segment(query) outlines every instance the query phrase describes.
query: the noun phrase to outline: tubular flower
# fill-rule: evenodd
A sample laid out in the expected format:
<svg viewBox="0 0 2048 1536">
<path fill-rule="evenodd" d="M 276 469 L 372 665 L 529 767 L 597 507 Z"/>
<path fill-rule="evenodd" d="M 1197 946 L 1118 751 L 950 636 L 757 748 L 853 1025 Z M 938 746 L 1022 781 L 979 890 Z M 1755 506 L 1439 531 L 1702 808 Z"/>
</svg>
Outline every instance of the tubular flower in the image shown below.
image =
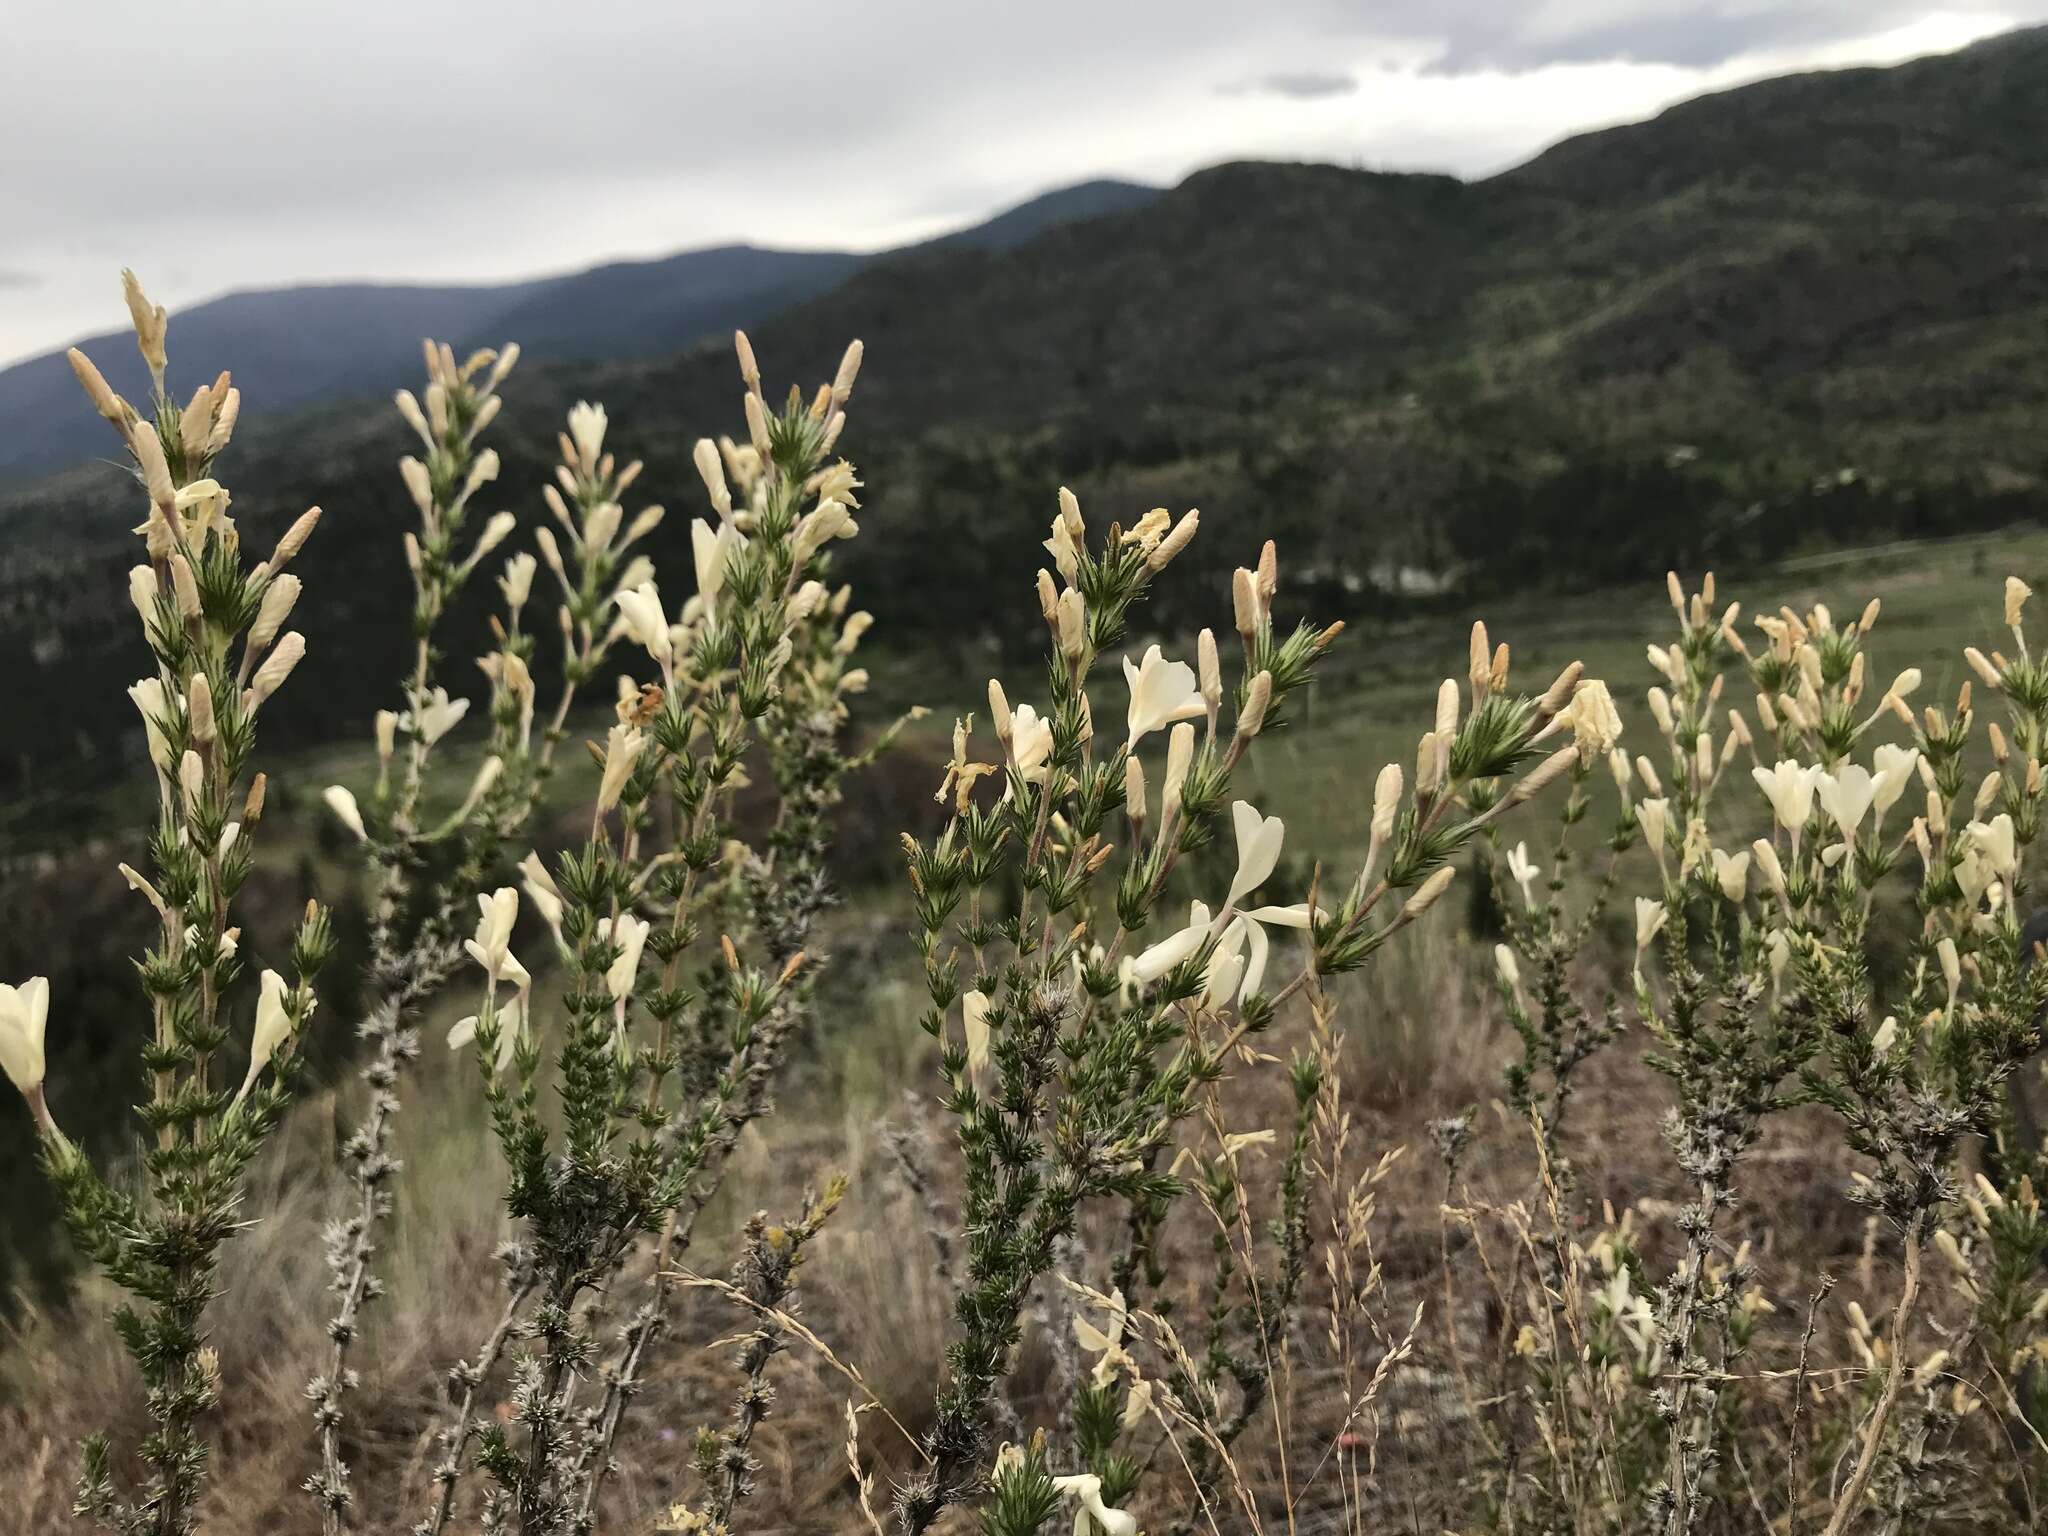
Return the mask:
<svg viewBox="0 0 2048 1536">
<path fill-rule="evenodd" d="M 262 972 L 256 1020 L 252 1038 L 250 1064 L 239 1095 L 245 1096 L 253 1087 L 263 1067 L 273 1060 L 279 1047 L 291 1035 L 293 1024 L 287 1003 L 290 988 L 284 977 L 274 969 Z"/>
<path fill-rule="evenodd" d="M 722 522 L 715 532 L 704 520 L 692 521 L 691 530 L 694 565 L 699 595 L 707 615 L 715 612 L 716 600 L 723 588 L 730 561 L 734 552 L 747 542 L 733 522 Z"/>
<path fill-rule="evenodd" d="M 1818 780 L 1818 796 L 1822 809 L 1835 823 L 1845 840 L 1854 843 L 1861 822 L 1867 814 L 1875 796 L 1875 782 L 1870 771 L 1855 763 L 1846 763 L 1834 774 L 1823 773 Z"/>
<path fill-rule="evenodd" d="M 983 992 L 975 988 L 964 993 L 962 999 L 963 1023 L 970 1073 L 979 1073 L 990 1060 L 991 1030 L 988 1020 L 991 999 Z"/>
<path fill-rule="evenodd" d="M 467 698 L 451 699 L 444 687 L 436 687 L 422 700 L 417 712 L 408 712 L 400 717 L 400 728 L 417 734 L 428 747 L 435 744 L 465 716 L 471 703 Z"/>
</svg>

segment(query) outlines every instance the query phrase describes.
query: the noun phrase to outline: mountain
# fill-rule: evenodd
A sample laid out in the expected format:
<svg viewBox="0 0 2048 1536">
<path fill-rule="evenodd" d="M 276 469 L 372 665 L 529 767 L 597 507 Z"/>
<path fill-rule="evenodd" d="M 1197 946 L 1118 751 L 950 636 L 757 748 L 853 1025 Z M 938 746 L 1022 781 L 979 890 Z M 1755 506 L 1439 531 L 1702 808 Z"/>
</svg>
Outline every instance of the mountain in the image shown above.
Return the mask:
<svg viewBox="0 0 2048 1536">
<path fill-rule="evenodd" d="M 1061 483 L 1073 486 L 1095 528 L 1158 505 L 1202 507 L 1204 529 L 1151 610 L 1162 629 L 1210 621 L 1229 574 L 1269 534 L 1282 544 L 1285 601 L 1346 618 L 1535 584 L 1560 596 L 1710 562 L 1724 570 L 1807 546 L 1962 530 L 2048 515 L 2048 72 L 2048 28 L 1886 70 L 1854 69 L 1774 80 L 1687 102 L 1647 122 L 1577 137 L 1484 182 L 1271 162 L 1222 165 L 1098 217 L 1042 220 L 1013 240 L 937 242 L 878 258 L 747 326 L 774 385 L 828 378 L 848 338 L 868 344 L 844 445 L 864 474 L 862 536 L 842 556 L 886 644 L 998 647 L 1028 627 L 1027 571 Z M 317 739 L 389 702 L 405 645 L 397 459 L 406 435 L 389 409 L 338 404 L 246 429 L 224 469 L 247 537 L 262 541 L 310 502 L 329 514 L 301 561 L 312 676 L 265 712 L 269 739 Z M 11 703 L 55 728 L 16 734 L 0 782 L 22 808 L 105 779 L 140 747 L 118 695 L 138 664 L 132 626 L 119 618 L 133 493 L 96 465 L 0 500 L 10 559 L 0 580 L 0 658 Z M 650 543 L 665 571 L 688 572 L 686 517 L 701 505 L 688 454 L 696 436 L 739 430 L 739 384 L 724 340 L 665 353 L 521 366 L 491 437 L 505 459 L 493 502 L 535 519 L 560 415 L 577 398 L 605 401 L 619 453 L 646 459 L 645 493 L 676 511 Z"/>
<path fill-rule="evenodd" d="M 335 284 L 229 294 L 172 316 L 181 378 L 196 379 L 231 370 L 252 416 L 274 417 L 310 404 L 389 393 L 418 371 L 420 337 L 432 332 L 463 350 L 517 338 L 532 362 L 655 357 L 759 319 L 795 301 L 824 292 L 877 257 L 875 253 L 783 250 L 728 244 L 645 261 L 621 261 L 566 275 L 497 285 Z M 11 429 L 0 442 L 0 483 L 71 465 L 104 449 L 98 422 L 78 420 L 75 382 L 61 350 L 0 370 L 0 417 Z M 1047 192 L 976 224 L 924 243 L 931 248 L 1003 251 L 1063 223 L 1124 211 L 1159 195 L 1155 187 L 1100 179 Z M 147 394 L 147 377 L 127 332 L 113 332 L 80 342 L 118 390 L 134 399 Z"/>
</svg>

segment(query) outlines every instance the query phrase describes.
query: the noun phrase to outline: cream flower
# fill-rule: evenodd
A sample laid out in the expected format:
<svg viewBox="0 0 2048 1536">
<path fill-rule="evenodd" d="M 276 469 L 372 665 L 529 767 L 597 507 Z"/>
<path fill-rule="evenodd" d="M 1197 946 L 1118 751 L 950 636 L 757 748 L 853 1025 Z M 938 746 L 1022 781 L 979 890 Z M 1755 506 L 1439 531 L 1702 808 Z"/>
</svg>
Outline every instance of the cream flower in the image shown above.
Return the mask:
<svg viewBox="0 0 2048 1536">
<path fill-rule="evenodd" d="M 1235 907 L 1240 898 L 1256 889 L 1272 874 L 1280 855 L 1285 829 L 1281 818 L 1263 816 L 1248 802 L 1240 800 L 1232 803 L 1231 809 L 1238 854 L 1238 868 L 1225 900 L 1226 908 Z"/>
<path fill-rule="evenodd" d="M 444 687 L 436 687 L 426 696 L 417 712 L 408 712 L 400 717 L 400 728 L 418 735 L 427 746 L 435 744 L 451 730 L 467 713 L 471 702 L 465 698 L 451 699 Z"/>
<path fill-rule="evenodd" d="M 1752 776 L 1771 805 L 1777 824 L 1791 832 L 1795 842 L 1811 815 L 1815 792 L 1822 772 L 1818 766 L 1803 766 L 1791 760 L 1779 760 L 1771 770 L 1759 766 L 1752 769 Z"/>
<path fill-rule="evenodd" d="M 498 1031 L 496 1055 L 493 1064 L 494 1075 L 501 1074 L 512 1061 L 518 1044 L 526 1033 L 529 1011 L 527 993 L 521 991 L 515 993 L 495 1010 L 495 1019 Z M 451 1051 L 460 1049 L 474 1042 L 479 1021 L 478 1016 L 470 1015 L 460 1020 L 450 1028 L 446 1043 Z"/>
<path fill-rule="evenodd" d="M 1017 705 L 1011 715 L 1009 743 L 1014 764 L 1020 777 L 1027 783 L 1042 783 L 1046 776 L 1047 766 L 1054 744 L 1052 721 L 1038 715 L 1032 706 L 1027 703 Z"/>
<path fill-rule="evenodd" d="M 1875 782 L 1870 771 L 1855 763 L 1845 763 L 1833 774 L 1822 773 L 1818 781 L 1818 796 L 1822 809 L 1836 823 L 1846 841 L 1854 842 L 1861 822 L 1872 804 L 1875 792 Z"/>
<path fill-rule="evenodd" d="M 1710 855 L 1717 883 L 1724 897 L 1729 901 L 1739 905 L 1745 899 L 1751 855 L 1747 850 L 1731 854 L 1715 848 Z"/>
<path fill-rule="evenodd" d="M 481 915 L 474 935 L 464 942 L 465 949 L 484 970 L 493 983 L 512 977 L 512 961 L 509 949 L 510 938 L 517 919 L 519 892 L 511 887 L 501 887 L 489 895 L 481 894 L 476 897 Z"/>
<path fill-rule="evenodd" d="M 559 890 L 537 852 L 531 852 L 516 866 L 522 876 L 522 888 L 527 898 L 559 939 L 564 910 L 564 903 Z"/>
<path fill-rule="evenodd" d="M 1648 949 L 1658 934 L 1664 927 L 1668 918 L 1668 911 L 1661 902 L 1651 898 L 1638 896 L 1635 900 L 1636 928 L 1636 948 L 1639 955 Z"/>
<path fill-rule="evenodd" d="M 569 435 L 574 446 L 582 467 L 587 470 L 594 469 L 601 455 L 607 428 L 607 414 L 603 406 L 579 401 L 568 412 Z"/>
<path fill-rule="evenodd" d="M 1130 696 L 1127 714 L 1128 746 L 1133 749 L 1144 736 L 1166 725 L 1203 716 L 1207 709 L 1193 668 L 1184 662 L 1166 661 L 1158 645 L 1148 647 L 1140 663 L 1135 665 L 1125 656 L 1123 670 Z"/>
<path fill-rule="evenodd" d="M 21 1092 L 29 1095 L 40 1087 L 46 1072 L 45 1042 L 48 1007 L 48 981 L 40 976 L 30 978 L 18 987 L 0 983 L 0 1068 Z"/>
<path fill-rule="evenodd" d="M 1248 947 L 1248 955 L 1238 990 L 1239 1002 L 1258 993 L 1269 958 L 1269 938 L 1265 931 L 1266 925 L 1305 930 L 1311 927 L 1312 913 L 1307 902 L 1281 906 L 1263 906 L 1240 914 Z"/>
<path fill-rule="evenodd" d="M 1582 762 L 1589 762 L 1612 749 L 1622 732 L 1622 723 L 1606 685 L 1598 679 L 1587 679 L 1579 683 L 1570 702 L 1559 714 L 1558 721 L 1571 729 Z"/>
<path fill-rule="evenodd" d="M 621 1007 L 632 994 L 637 971 L 651 927 L 649 922 L 628 912 L 620 914 L 610 928 L 608 937 L 618 948 L 618 953 L 606 971 L 605 980 L 608 992 Z"/>
<path fill-rule="evenodd" d="M 598 814 L 603 815 L 616 806 L 646 744 L 646 733 L 620 723 L 609 730 L 597 804 Z"/>
<path fill-rule="evenodd" d="M 160 678 L 147 677 L 130 686 L 128 693 L 144 722 L 150 760 L 161 771 L 168 771 L 171 765 L 171 756 L 168 741 L 159 723 L 169 717 L 168 694 Z"/>
<path fill-rule="evenodd" d="M 250 1064 L 238 1097 L 245 1096 L 253 1087 L 263 1067 L 272 1061 L 280 1045 L 290 1036 L 293 1026 L 287 1000 L 291 989 L 283 976 L 275 970 L 266 970 L 261 974 L 257 1014 L 252 1038 Z"/>
<path fill-rule="evenodd" d="M 1886 744 L 1876 748 L 1873 754 L 1873 782 L 1872 801 L 1880 827 L 1887 811 L 1901 798 L 1916 776 L 1920 759 L 1918 750 Z"/>
<path fill-rule="evenodd" d="M 656 583 L 650 580 L 616 592 L 614 599 L 626 637 L 647 651 L 650 657 L 667 672 L 673 663 L 673 640 L 670 625 Z"/>
<path fill-rule="evenodd" d="M 733 553 L 747 542 L 733 522 L 722 522 L 715 532 L 705 520 L 697 519 L 691 525 L 693 558 L 698 591 L 707 614 L 715 612 L 716 600 L 723 588 Z"/>
<path fill-rule="evenodd" d="M 991 1028 L 988 1022 L 990 1000 L 984 992 L 974 989 L 964 993 L 962 999 L 964 1032 L 970 1072 L 979 1073 L 989 1063 L 991 1048 Z"/>
<path fill-rule="evenodd" d="M 1104 1505 L 1101 1493 L 1102 1479 L 1093 1473 L 1053 1478 L 1055 1490 L 1075 1499 L 1080 1507 L 1074 1528 L 1076 1536 L 1093 1536 L 1097 1531 L 1103 1536 L 1137 1536 L 1138 1525 L 1134 1515 Z"/>
<path fill-rule="evenodd" d="M 1209 937 L 1212 921 L 1209 909 L 1200 901 L 1191 904 L 1189 924 L 1137 955 L 1133 968 L 1133 977 L 1141 984 L 1149 984 L 1196 954 Z"/>
</svg>

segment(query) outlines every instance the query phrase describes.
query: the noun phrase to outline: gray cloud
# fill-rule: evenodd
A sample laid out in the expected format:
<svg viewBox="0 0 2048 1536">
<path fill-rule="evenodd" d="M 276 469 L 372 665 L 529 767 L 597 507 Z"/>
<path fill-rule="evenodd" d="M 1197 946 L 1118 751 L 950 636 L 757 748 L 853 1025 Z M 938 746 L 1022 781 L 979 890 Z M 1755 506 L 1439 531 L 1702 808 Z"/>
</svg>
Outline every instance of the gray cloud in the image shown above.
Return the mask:
<svg viewBox="0 0 2048 1536">
<path fill-rule="evenodd" d="M 39 274 L 32 272 L 0 268 L 0 289 L 27 289 L 39 286 L 45 279 Z"/>
<path fill-rule="evenodd" d="M 1377 0 L 1119 0 L 1041 0 L 1030 8 L 916 0 L 757 0 L 746 6 L 676 5 L 673 0 L 599 0 L 567 18 L 557 0 L 500 0 L 487 10 L 410 0 L 355 0 L 347 7 L 208 0 L 203 26 L 150 0 L 99 0 L 95 5 L 31 6 L 8 22 L 14 53 L 40 65 L 13 73 L 0 103 L 0 205 L 7 210 L 6 267 L 45 278 L 34 290 L 0 286 L 0 362 L 120 320 L 113 273 L 131 263 L 172 308 L 231 288 L 350 278 L 497 279 L 739 238 L 792 246 L 873 247 L 923 235 L 1051 186 L 1102 174 L 1165 182 L 1218 159 L 1264 155 L 1486 173 L 1569 131 L 1655 110 L 1731 60 L 1769 56 L 1772 67 L 1939 12 L 2010 23 L 2048 18 L 2048 0 Z M 1682 71 L 1632 82 L 1610 71 L 1544 91 L 1547 70 L 1613 60 Z"/>
<path fill-rule="evenodd" d="M 1235 83 L 1219 87 L 1219 93 L 1227 96 L 1265 94 L 1301 100 L 1313 100 L 1353 93 L 1358 89 L 1358 78 L 1351 73 L 1306 71 L 1272 73 L 1251 81 Z"/>
</svg>

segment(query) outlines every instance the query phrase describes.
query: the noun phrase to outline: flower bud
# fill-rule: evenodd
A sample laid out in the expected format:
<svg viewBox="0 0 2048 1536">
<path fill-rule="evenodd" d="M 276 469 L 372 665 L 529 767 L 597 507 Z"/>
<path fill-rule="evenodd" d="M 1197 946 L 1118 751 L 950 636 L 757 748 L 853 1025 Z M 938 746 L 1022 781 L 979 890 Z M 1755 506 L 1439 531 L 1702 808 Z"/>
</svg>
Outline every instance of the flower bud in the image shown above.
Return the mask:
<svg viewBox="0 0 2048 1536">
<path fill-rule="evenodd" d="M 1270 671 L 1261 670 L 1252 680 L 1248 688 L 1246 702 L 1239 714 L 1236 734 L 1247 739 L 1256 737 L 1262 728 L 1272 695 L 1273 681 Z"/>
<path fill-rule="evenodd" d="M 294 631 L 285 635 L 258 669 L 251 681 L 251 689 L 258 704 L 272 695 L 282 684 L 303 657 L 306 647 L 303 635 Z"/>
<path fill-rule="evenodd" d="M 1406 902 L 1401 910 L 1399 921 L 1404 922 L 1412 921 L 1420 917 L 1435 904 L 1452 882 L 1455 872 L 1452 866 L 1445 864 L 1432 873 Z"/>
<path fill-rule="evenodd" d="M 268 648 L 292 610 L 302 589 L 302 583 L 296 575 L 285 573 L 272 578 L 264 590 L 256 619 L 251 628 L 248 643 L 253 654 L 260 654 Z"/>
<path fill-rule="evenodd" d="M 202 745 L 211 743 L 215 738 L 215 717 L 210 685 L 204 673 L 194 672 L 189 680 L 187 696 L 187 726 L 191 738 Z"/>
</svg>

